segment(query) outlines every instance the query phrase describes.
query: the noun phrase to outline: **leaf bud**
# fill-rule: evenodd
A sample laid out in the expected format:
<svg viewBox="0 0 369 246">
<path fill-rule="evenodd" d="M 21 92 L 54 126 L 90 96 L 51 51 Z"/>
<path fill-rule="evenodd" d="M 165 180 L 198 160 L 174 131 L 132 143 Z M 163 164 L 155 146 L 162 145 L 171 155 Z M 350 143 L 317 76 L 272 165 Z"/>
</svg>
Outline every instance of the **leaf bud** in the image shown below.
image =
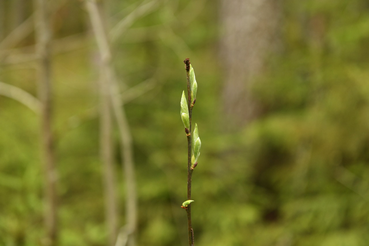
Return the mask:
<svg viewBox="0 0 369 246">
<path fill-rule="evenodd" d="M 201 144 L 201 140 L 198 133 L 198 128 L 197 124 L 195 124 L 195 128 L 193 132 L 193 155 L 191 159 L 193 165 L 197 161 L 200 155 Z"/>
<path fill-rule="evenodd" d="M 190 79 L 191 95 L 191 104 L 196 99 L 197 91 L 197 83 L 194 70 L 192 66 L 193 65 L 190 65 L 190 69 L 189 73 Z"/>
<path fill-rule="evenodd" d="M 183 90 L 180 104 L 181 108 L 180 112 L 181 114 L 181 118 L 185 128 L 190 128 L 189 115 L 188 106 L 184 91 Z"/>
</svg>

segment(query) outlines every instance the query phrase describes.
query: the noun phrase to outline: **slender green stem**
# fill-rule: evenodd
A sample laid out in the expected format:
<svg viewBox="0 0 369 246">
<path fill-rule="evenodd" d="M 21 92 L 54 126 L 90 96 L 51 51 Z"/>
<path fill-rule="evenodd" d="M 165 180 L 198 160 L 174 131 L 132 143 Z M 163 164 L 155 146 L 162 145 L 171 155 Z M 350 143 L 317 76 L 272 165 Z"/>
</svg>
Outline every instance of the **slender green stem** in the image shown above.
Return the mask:
<svg viewBox="0 0 369 246">
<path fill-rule="evenodd" d="M 192 174 L 193 170 L 191 168 L 192 145 L 192 116 L 191 97 L 191 93 L 190 78 L 189 74 L 190 66 L 190 62 L 188 58 L 183 61 L 186 65 L 187 90 L 188 96 L 187 95 L 187 100 L 189 112 L 189 118 L 190 126 L 189 133 L 191 134 L 187 134 L 188 148 L 188 166 L 187 185 L 187 199 L 191 201 L 191 190 Z M 189 246 L 193 246 L 194 244 L 193 232 L 191 216 L 191 203 L 186 210 L 187 212 L 188 228 Z"/>
</svg>

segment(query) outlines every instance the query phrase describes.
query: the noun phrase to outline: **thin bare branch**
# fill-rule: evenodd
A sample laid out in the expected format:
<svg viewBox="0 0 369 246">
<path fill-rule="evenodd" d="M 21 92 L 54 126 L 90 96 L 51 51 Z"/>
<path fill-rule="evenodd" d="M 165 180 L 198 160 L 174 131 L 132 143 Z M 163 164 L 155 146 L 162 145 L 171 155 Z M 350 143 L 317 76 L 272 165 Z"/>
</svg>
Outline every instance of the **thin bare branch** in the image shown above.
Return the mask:
<svg viewBox="0 0 369 246">
<path fill-rule="evenodd" d="M 156 80 L 151 78 L 151 79 L 146 80 L 135 86 L 130 88 L 122 93 L 122 104 L 126 104 L 135 99 L 141 96 L 151 90 L 155 88 L 156 82 Z"/>
<path fill-rule="evenodd" d="M 129 233 L 128 232 L 126 227 L 122 227 L 118 235 L 117 240 L 115 246 L 126 246 L 128 242 Z"/>
<path fill-rule="evenodd" d="M 146 15 L 155 10 L 158 5 L 158 1 L 145 1 L 127 16 L 117 23 L 110 32 L 110 37 L 113 42 L 117 40 L 119 36 L 123 33 L 139 18 Z"/>
<path fill-rule="evenodd" d="M 3 57 L 2 65 L 17 65 L 23 63 L 34 62 L 39 58 L 34 54 L 35 46 L 30 46 L 13 49 L 4 50 L 0 51 L 0 56 L 4 56 Z M 56 40 L 53 40 L 53 50 L 51 51 L 53 55 L 76 50 L 82 48 L 86 48 L 86 43 L 88 43 L 85 32 L 80 34 L 72 35 L 67 37 Z"/>
<path fill-rule="evenodd" d="M 0 82 L 0 95 L 8 97 L 21 103 L 36 113 L 36 114 L 40 114 L 41 104 L 39 100 L 35 97 L 29 93 L 15 86 L 10 85 L 3 82 Z"/>
<path fill-rule="evenodd" d="M 3 40 L 0 44 L 0 60 L 4 61 L 9 53 L 8 51 L 13 47 L 15 47 L 23 40 L 34 31 L 34 27 L 33 23 L 35 18 L 35 14 L 33 14 L 30 16 L 18 26 L 9 33 Z M 59 1 L 53 1 L 54 4 L 48 9 L 51 10 L 49 13 L 55 11 L 61 7 L 69 1 L 67 0 L 63 0 Z M 30 58 L 30 56 L 26 55 L 25 59 L 27 62 Z M 16 59 L 18 62 L 24 60 L 23 59 Z M 31 47 L 33 47 L 32 52 L 34 51 L 34 46 Z"/>
<path fill-rule="evenodd" d="M 146 0 L 140 3 L 137 2 L 133 3 L 126 7 L 121 9 L 118 13 L 116 13 L 109 17 L 109 19 L 112 21 L 108 23 L 113 23 L 115 19 L 116 20 L 119 20 L 123 18 L 120 16 L 126 16 L 139 6 L 146 2 L 152 1 L 150 0 Z"/>
<path fill-rule="evenodd" d="M 24 63 L 33 62 L 37 60 L 38 60 L 38 58 L 36 54 L 32 53 L 30 54 L 14 54 L 10 56 L 8 56 L 3 60 L 2 65 L 14 65 Z"/>
<path fill-rule="evenodd" d="M 189 47 L 186 42 L 171 29 L 172 28 L 168 26 L 162 30 L 159 34 L 159 36 L 163 42 L 173 49 L 173 50 L 177 55 L 180 58 L 184 57 L 185 55 L 189 56 L 193 53 Z"/>
<path fill-rule="evenodd" d="M 93 30 L 94 30 L 95 36 L 95 37 L 103 63 L 106 63 L 111 61 L 111 54 L 109 42 L 107 38 L 107 34 L 100 16 L 99 10 L 95 0 L 86 0 L 86 5 L 89 15 Z"/>
<path fill-rule="evenodd" d="M 133 101 L 137 98 L 143 95 L 153 89 L 153 87 L 157 85 L 154 79 L 148 79 L 129 89 L 128 90 L 121 93 L 122 103 L 124 105 L 129 103 Z M 78 114 L 69 117 L 67 121 L 63 123 L 61 129 L 57 129 L 57 131 L 62 132 L 68 131 L 69 130 L 78 126 L 80 122 L 81 122 L 95 118 L 98 116 L 99 111 L 97 107 L 91 107 Z"/>
<path fill-rule="evenodd" d="M 44 164 L 44 172 L 45 178 L 44 189 L 45 205 L 44 218 L 46 230 L 46 236 L 44 240 L 44 245 L 49 246 L 53 246 L 57 245 L 58 232 L 57 225 L 57 200 L 56 187 L 57 177 L 55 164 L 54 145 L 54 136 L 53 136 L 51 123 L 52 117 L 51 82 L 51 41 L 50 14 L 48 7 L 48 1 L 44 0 L 34 0 L 36 13 L 35 18 L 36 44 L 36 52 L 39 59 L 38 78 L 38 86 L 39 96 L 41 103 L 41 143 L 42 157 Z"/>
<path fill-rule="evenodd" d="M 148 40 L 156 40 L 160 37 L 157 35 L 162 28 L 162 24 L 158 25 L 160 24 L 156 25 L 141 27 L 131 28 L 126 31 L 126 35 L 124 37 L 121 41 L 125 43 L 133 43 L 144 42 Z"/>
<path fill-rule="evenodd" d="M 366 200 L 368 200 L 369 189 L 368 191 L 367 187 L 369 187 L 368 183 L 345 168 L 341 166 L 342 167 L 338 167 L 335 173 L 335 179 L 344 186 L 362 198 Z M 361 188 L 365 186 L 365 189 Z"/>
<path fill-rule="evenodd" d="M 32 15 L 28 18 L 21 24 L 10 33 L 0 44 L 0 50 L 7 49 L 15 46 L 33 31 L 33 25 L 34 15 Z"/>
<path fill-rule="evenodd" d="M 179 13 L 175 15 L 178 20 L 182 20 L 185 19 L 187 24 L 188 23 L 189 23 L 198 17 L 204 9 L 206 4 L 206 1 L 208 0 L 200 0 L 196 1 L 189 1 L 188 5 Z"/>
</svg>

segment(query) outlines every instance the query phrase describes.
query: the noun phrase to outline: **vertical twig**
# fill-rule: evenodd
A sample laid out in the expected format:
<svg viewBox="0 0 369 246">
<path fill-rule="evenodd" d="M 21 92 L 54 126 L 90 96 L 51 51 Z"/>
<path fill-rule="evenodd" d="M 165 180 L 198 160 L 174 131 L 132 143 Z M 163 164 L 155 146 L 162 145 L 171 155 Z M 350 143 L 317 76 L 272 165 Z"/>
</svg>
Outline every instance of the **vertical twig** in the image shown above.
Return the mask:
<svg viewBox="0 0 369 246">
<path fill-rule="evenodd" d="M 5 15 L 6 11 L 4 10 L 6 10 L 5 6 L 5 4 L 6 6 L 5 1 L 0 1 L 0 40 L 3 40 L 6 35 L 5 24 L 5 18 L 6 20 Z"/>
<path fill-rule="evenodd" d="M 188 160 L 187 167 L 188 165 L 187 180 L 187 199 L 191 201 L 191 192 L 192 174 L 193 170 L 191 168 L 192 146 L 192 114 L 191 97 L 191 93 L 190 76 L 189 71 L 190 73 L 190 62 L 189 58 L 188 58 L 184 60 L 186 73 L 187 85 L 187 101 L 189 112 L 189 120 L 190 126 L 189 130 L 190 134 L 187 134 L 188 150 Z M 188 227 L 189 245 L 189 246 L 193 246 L 194 245 L 192 224 L 191 213 L 191 206 L 190 204 L 186 210 L 187 212 Z"/>
<path fill-rule="evenodd" d="M 24 21 L 26 14 L 27 1 L 25 0 L 14 0 L 12 4 L 12 8 L 13 14 L 12 22 L 13 28 L 17 27 L 19 25 Z"/>
<path fill-rule="evenodd" d="M 187 100 L 184 91 L 182 92 L 181 103 L 180 102 L 181 108 L 181 118 L 184 125 L 187 138 L 188 142 L 188 160 L 187 167 L 188 165 L 187 180 L 187 200 L 183 202 L 181 207 L 185 209 L 187 213 L 188 227 L 188 238 L 189 246 L 194 246 L 194 231 L 192 227 L 191 210 L 191 204 L 195 201 L 191 199 L 191 193 L 192 177 L 193 171 L 196 167 L 198 165 L 197 161 L 200 155 L 201 141 L 199 136 L 198 127 L 196 123 L 193 132 L 192 129 L 192 110 L 194 105 L 196 101 L 197 88 L 198 88 L 195 76 L 194 70 L 190 62 L 189 58 L 184 59 L 186 73 L 187 83 Z"/>
<path fill-rule="evenodd" d="M 38 78 L 38 92 L 41 104 L 41 134 L 42 142 L 41 146 L 45 171 L 45 184 L 44 182 L 46 203 L 45 206 L 45 222 L 47 234 L 46 236 L 45 245 L 49 246 L 53 246 L 57 244 L 57 206 L 56 183 L 57 176 L 56 172 L 54 155 L 53 136 L 51 126 L 52 109 L 51 98 L 51 64 L 50 60 L 51 32 L 49 24 L 49 18 L 47 6 L 47 1 L 43 0 L 36 0 L 34 1 L 36 13 L 36 31 L 37 53 L 39 59 Z"/>
<path fill-rule="evenodd" d="M 8 49 L 14 47 L 28 35 L 34 30 L 32 28 L 33 24 L 33 20 L 34 16 L 32 15 L 25 20 L 17 27 L 11 31 L 8 35 L 4 36 L 1 40 L 0 47 L 0 49 Z M 0 2 L 4 2 L 2 1 L 0 1 Z M 1 4 L 0 7 L 1 9 Z"/>
<path fill-rule="evenodd" d="M 127 211 L 126 209 L 127 222 L 128 246 L 135 246 L 135 238 L 137 215 L 137 205 L 136 190 L 134 168 L 132 142 L 128 123 L 122 103 L 117 82 L 115 79 L 114 71 L 111 62 L 111 52 L 107 33 L 105 29 L 95 0 L 87 0 L 86 5 L 98 45 L 103 64 L 101 69 L 103 70 L 106 77 L 106 82 L 110 88 L 110 97 L 113 110 L 117 123 L 120 135 L 122 160 L 123 160 L 124 173 L 126 182 L 127 196 Z"/>
</svg>

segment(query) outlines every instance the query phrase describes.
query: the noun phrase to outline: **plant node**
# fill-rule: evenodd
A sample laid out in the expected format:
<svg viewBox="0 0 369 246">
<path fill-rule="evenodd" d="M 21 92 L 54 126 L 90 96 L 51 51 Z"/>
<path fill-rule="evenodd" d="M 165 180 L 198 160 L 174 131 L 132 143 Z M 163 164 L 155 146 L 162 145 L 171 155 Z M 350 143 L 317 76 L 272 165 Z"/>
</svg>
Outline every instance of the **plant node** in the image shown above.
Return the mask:
<svg viewBox="0 0 369 246">
<path fill-rule="evenodd" d="M 195 98 L 192 103 L 191 106 L 191 108 L 194 106 L 196 102 L 196 98 Z"/>
<path fill-rule="evenodd" d="M 191 166 L 191 170 L 193 170 L 197 167 L 198 163 L 197 162 L 195 163 Z"/>
</svg>

